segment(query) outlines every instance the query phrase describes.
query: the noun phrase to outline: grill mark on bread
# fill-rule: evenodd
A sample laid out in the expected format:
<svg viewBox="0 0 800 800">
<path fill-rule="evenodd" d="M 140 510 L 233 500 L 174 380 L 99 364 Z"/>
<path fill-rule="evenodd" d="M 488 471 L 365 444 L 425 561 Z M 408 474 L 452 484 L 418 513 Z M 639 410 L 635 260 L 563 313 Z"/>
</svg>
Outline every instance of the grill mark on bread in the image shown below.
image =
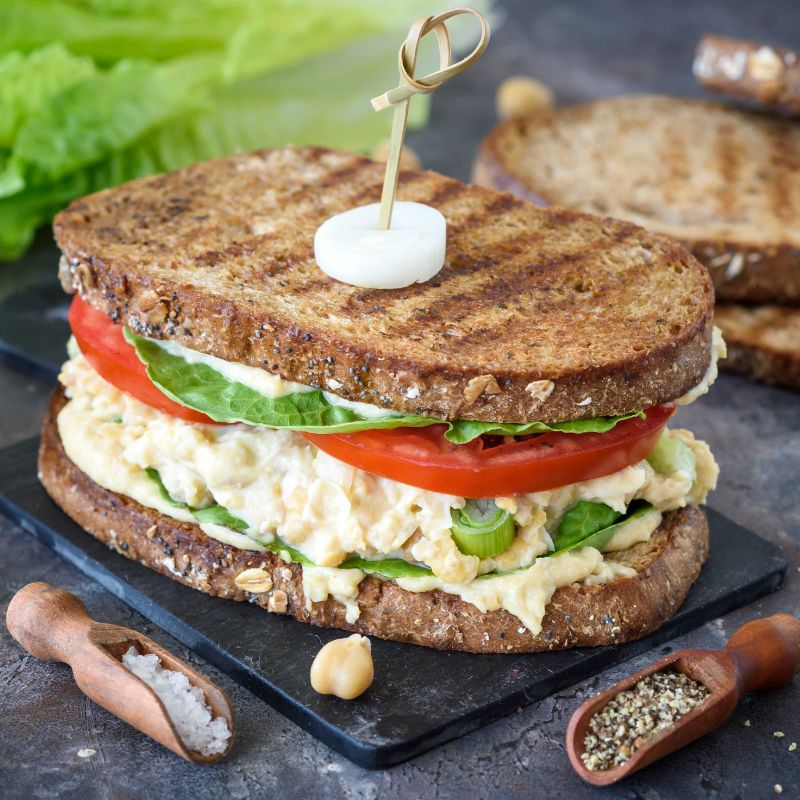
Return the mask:
<svg viewBox="0 0 800 800">
<path fill-rule="evenodd" d="M 739 204 L 740 200 L 738 193 L 737 183 L 740 173 L 740 161 L 741 151 L 734 126 L 730 123 L 723 123 L 719 128 L 717 134 L 717 159 L 722 180 L 719 196 L 719 200 L 722 205 L 734 208 Z"/>
<path fill-rule="evenodd" d="M 793 196 L 789 186 L 789 178 L 795 178 L 800 171 L 800 161 L 790 139 L 790 131 L 786 127 L 770 132 L 770 140 L 769 161 L 772 166 L 771 179 L 767 186 L 771 200 L 772 213 L 778 218 L 784 220 L 795 219 L 798 215 L 798 209 L 793 202 Z"/>
<path fill-rule="evenodd" d="M 455 181 L 451 181 L 446 183 L 432 193 L 427 202 L 432 206 L 440 209 L 445 206 L 450 202 L 463 194 L 465 189 L 465 185 Z"/>
</svg>

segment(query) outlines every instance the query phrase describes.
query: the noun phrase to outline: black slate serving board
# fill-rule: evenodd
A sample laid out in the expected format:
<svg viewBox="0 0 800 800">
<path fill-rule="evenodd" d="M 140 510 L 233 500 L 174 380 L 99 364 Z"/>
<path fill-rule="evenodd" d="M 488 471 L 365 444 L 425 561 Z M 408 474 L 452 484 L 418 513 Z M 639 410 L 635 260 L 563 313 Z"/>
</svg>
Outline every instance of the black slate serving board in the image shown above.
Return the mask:
<svg viewBox="0 0 800 800">
<path fill-rule="evenodd" d="M 788 565 L 779 549 L 710 509 L 712 557 L 679 613 L 656 633 L 640 641 L 619 646 L 527 655 L 476 655 L 442 652 L 373 639 L 377 680 L 363 697 L 349 703 L 316 694 L 309 685 L 308 670 L 321 644 L 343 634 L 307 626 L 250 605 L 209 597 L 157 574 L 117 554 L 81 530 L 51 501 L 35 478 L 38 440 L 30 439 L 0 451 L 0 510 L 83 572 L 335 750 L 363 767 L 376 768 L 397 764 L 629 658 L 781 587 Z"/>
<path fill-rule="evenodd" d="M 67 319 L 67 311 L 70 298 L 64 293 L 55 277 L 51 276 L 50 282 L 13 293 L 0 302 L 0 361 L 28 375 L 47 382 L 55 382 L 61 365 L 66 358 L 65 344 L 70 334 Z"/>
</svg>

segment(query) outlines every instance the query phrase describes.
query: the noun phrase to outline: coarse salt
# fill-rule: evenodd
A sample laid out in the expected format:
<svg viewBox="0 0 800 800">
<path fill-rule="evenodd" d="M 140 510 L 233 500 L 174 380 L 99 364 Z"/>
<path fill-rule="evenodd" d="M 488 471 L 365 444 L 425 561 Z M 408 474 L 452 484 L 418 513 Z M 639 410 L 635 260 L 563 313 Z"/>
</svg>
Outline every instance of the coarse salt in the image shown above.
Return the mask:
<svg viewBox="0 0 800 800">
<path fill-rule="evenodd" d="M 214 718 L 211 710 L 201 689 L 192 685 L 183 673 L 162 668 L 159 658 L 153 654 L 140 655 L 132 645 L 122 658 L 123 665 L 152 688 L 164 705 L 168 714 L 185 746 L 206 756 L 224 753 L 231 735 L 226 720 L 221 717 Z"/>
</svg>

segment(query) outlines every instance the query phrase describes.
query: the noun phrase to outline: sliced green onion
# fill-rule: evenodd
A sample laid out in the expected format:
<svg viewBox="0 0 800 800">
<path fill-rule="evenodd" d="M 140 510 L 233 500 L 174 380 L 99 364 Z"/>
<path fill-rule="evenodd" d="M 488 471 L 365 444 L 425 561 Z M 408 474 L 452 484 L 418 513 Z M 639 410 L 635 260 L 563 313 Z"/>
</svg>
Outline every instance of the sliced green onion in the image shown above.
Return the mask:
<svg viewBox="0 0 800 800">
<path fill-rule="evenodd" d="M 515 524 L 511 514 L 497 507 L 493 500 L 473 500 L 469 499 L 463 509 L 451 509 L 452 527 L 452 534 L 458 548 L 464 555 L 472 555 L 482 558 L 490 558 L 506 550 L 512 543 L 515 533 Z"/>
</svg>

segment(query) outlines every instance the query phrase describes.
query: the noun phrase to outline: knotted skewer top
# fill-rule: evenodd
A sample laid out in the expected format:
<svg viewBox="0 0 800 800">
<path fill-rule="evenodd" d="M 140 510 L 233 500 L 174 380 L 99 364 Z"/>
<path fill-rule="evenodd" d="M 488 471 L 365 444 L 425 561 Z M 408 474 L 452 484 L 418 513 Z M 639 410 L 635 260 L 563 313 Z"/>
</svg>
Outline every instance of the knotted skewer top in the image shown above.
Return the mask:
<svg viewBox="0 0 800 800">
<path fill-rule="evenodd" d="M 393 105 L 395 109 L 390 145 L 382 194 L 378 228 L 385 230 L 390 227 L 392 210 L 396 191 L 400 157 L 405 131 L 410 98 L 415 94 L 429 94 L 445 81 L 468 68 L 478 60 L 485 51 L 489 43 L 490 33 L 488 22 L 480 12 L 470 8 L 454 8 L 434 16 L 419 18 L 413 23 L 405 40 L 398 51 L 398 66 L 401 80 L 400 85 L 371 100 L 374 111 L 379 111 Z M 460 14 L 471 14 L 479 20 L 481 27 L 480 40 L 472 52 L 455 64 L 451 64 L 451 41 L 445 22 Z M 433 32 L 436 38 L 439 52 L 439 70 L 420 78 L 413 77 L 420 40 L 429 32 Z"/>
</svg>

